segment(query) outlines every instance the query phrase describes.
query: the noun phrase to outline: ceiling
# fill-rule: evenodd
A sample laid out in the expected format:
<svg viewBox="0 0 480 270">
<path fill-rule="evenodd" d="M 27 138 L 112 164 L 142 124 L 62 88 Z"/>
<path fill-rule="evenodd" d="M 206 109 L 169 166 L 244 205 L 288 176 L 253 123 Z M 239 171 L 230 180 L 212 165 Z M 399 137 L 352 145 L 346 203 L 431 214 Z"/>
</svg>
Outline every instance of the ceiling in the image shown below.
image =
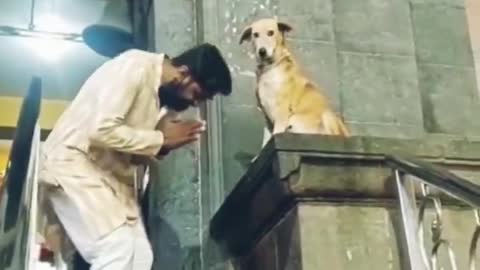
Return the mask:
<svg viewBox="0 0 480 270">
<path fill-rule="evenodd" d="M 107 59 L 98 55 L 82 43 L 67 41 L 33 38 L 0 36 L 0 85 L 0 96 L 23 96 L 29 84 L 29 79 L 34 75 L 41 76 L 43 81 L 43 94 L 44 98 L 54 99 L 71 100 L 75 95 L 85 79 L 100 65 Z M 86 26 L 96 23 L 114 25 L 131 32 L 129 21 L 127 0 L 35 0 L 34 24 L 36 30 L 73 33 L 80 33 Z M 0 25 L 27 28 L 30 22 L 31 0 L 11 0 L 7 1 L 0 1 Z"/>
</svg>

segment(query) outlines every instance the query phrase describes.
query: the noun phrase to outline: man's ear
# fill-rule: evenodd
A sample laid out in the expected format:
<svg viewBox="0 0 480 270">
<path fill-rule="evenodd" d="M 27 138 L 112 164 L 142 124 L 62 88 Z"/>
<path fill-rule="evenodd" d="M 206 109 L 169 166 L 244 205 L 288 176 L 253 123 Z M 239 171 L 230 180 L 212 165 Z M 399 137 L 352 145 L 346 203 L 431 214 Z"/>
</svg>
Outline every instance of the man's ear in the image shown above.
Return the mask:
<svg viewBox="0 0 480 270">
<path fill-rule="evenodd" d="M 287 24 L 282 22 L 278 22 L 278 28 L 280 32 L 284 34 L 285 33 L 292 31 L 294 29 L 289 25 Z"/>
<path fill-rule="evenodd" d="M 252 36 L 252 28 L 250 27 L 248 27 L 244 29 L 241 35 L 240 42 L 238 43 L 242 44 L 245 41 L 250 41 Z"/>
</svg>

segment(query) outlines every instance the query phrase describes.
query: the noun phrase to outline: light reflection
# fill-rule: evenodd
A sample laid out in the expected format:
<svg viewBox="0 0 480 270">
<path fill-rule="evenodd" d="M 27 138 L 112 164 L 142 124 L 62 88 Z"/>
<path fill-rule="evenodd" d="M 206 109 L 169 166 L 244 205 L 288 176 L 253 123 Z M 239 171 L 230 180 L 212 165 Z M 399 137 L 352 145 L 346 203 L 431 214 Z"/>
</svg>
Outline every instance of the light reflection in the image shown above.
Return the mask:
<svg viewBox="0 0 480 270">
<path fill-rule="evenodd" d="M 72 30 L 72 26 L 68 23 L 61 17 L 53 14 L 47 14 L 45 15 L 39 16 L 35 18 L 35 30 L 39 30 L 51 32 L 66 33 L 70 33 Z"/>
<path fill-rule="evenodd" d="M 74 42 L 69 41 L 56 37 L 54 33 L 69 33 L 72 27 L 64 20 L 59 16 L 52 14 L 46 14 L 48 15 L 38 16 L 35 21 L 35 30 L 39 30 L 52 33 L 51 35 L 42 33 L 37 37 L 32 35 L 32 37 L 25 41 L 27 48 L 35 52 L 37 56 L 49 62 L 54 62 L 60 59 L 68 51 L 75 46 Z"/>
<path fill-rule="evenodd" d="M 75 42 L 68 41 L 59 39 L 44 37 L 37 38 L 28 38 L 24 40 L 24 45 L 25 43 L 26 48 L 34 52 L 40 58 L 46 61 L 51 62 L 56 62 L 76 45 Z"/>
</svg>

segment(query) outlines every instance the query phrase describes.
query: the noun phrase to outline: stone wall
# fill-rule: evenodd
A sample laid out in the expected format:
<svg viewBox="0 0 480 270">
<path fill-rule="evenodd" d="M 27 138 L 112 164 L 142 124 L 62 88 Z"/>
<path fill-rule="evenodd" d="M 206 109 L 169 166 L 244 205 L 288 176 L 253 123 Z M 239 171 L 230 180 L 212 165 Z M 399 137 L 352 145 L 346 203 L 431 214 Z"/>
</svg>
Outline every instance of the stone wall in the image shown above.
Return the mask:
<svg viewBox="0 0 480 270">
<path fill-rule="evenodd" d="M 151 165 L 151 178 L 150 203 L 149 212 L 150 218 L 149 225 L 151 238 L 155 256 L 154 269 L 188 270 L 200 268 L 201 223 L 199 157 L 199 144 L 194 144 L 169 154 L 164 160 Z M 196 19 L 197 14 L 195 1 L 189 0 L 155 0 L 150 14 L 149 45 L 151 50 L 164 53 L 173 56 L 197 44 Z M 198 117 L 198 110 L 191 110 L 184 115 L 185 118 Z"/>
<path fill-rule="evenodd" d="M 354 134 L 384 137 L 409 138 L 438 133 L 474 137 L 480 135 L 480 122 L 473 122 L 479 111 L 477 85 L 470 36 L 463 0 L 308 0 L 303 1 L 281 0 L 154 0 L 154 11 L 150 14 L 152 27 L 150 40 L 155 50 L 175 54 L 201 41 L 210 42 L 219 46 L 227 59 L 234 79 L 234 90 L 231 97 L 219 98 L 208 107 L 209 132 L 201 147 L 196 145 L 180 151 L 152 168 L 153 181 L 151 203 L 152 227 L 155 231 L 154 245 L 159 265 L 167 263 L 177 270 L 203 260 L 203 265 L 209 264 L 210 249 L 201 249 L 209 244 L 206 225 L 222 198 L 230 192 L 246 169 L 251 158 L 261 149 L 263 118 L 255 106 L 254 60 L 248 52 L 248 46 L 238 44 L 240 31 L 251 22 L 259 18 L 275 16 L 293 26 L 294 30 L 288 37 L 288 42 L 300 62 L 315 81 L 321 85 L 339 114 L 343 116 Z M 196 110 L 188 115 L 197 115 Z"/>
<path fill-rule="evenodd" d="M 229 192 L 245 169 L 249 159 L 260 150 L 263 122 L 262 117 L 255 107 L 254 92 L 254 61 L 248 53 L 249 46 L 239 46 L 238 41 L 241 30 L 257 18 L 275 16 L 292 25 L 294 29 L 288 40 L 293 52 L 315 81 L 322 86 L 339 113 L 344 117 L 354 134 L 387 137 L 405 138 L 420 137 L 428 133 L 436 133 L 475 136 L 480 134 L 480 124 L 473 121 L 479 109 L 478 96 L 472 52 L 466 18 L 465 6 L 462 0 L 369 0 L 365 1 L 347 0 L 328 0 L 306 1 L 269 0 L 225 1 L 220 0 L 215 15 L 218 21 L 216 29 L 208 29 L 217 33 L 217 42 L 225 53 L 231 66 L 235 87 L 232 97 L 223 99 L 222 103 L 223 161 L 224 168 L 225 194 Z"/>
<path fill-rule="evenodd" d="M 331 205 L 307 203 L 293 209 L 261 239 L 254 249 L 247 255 L 234 260 L 233 265 L 236 270 L 318 270 L 323 269 L 388 270 L 397 270 L 408 269 L 401 252 L 401 239 L 402 230 L 399 222 L 401 218 L 398 209 L 393 205 L 388 207 L 333 204 Z M 475 228 L 472 219 L 472 211 L 464 209 L 447 209 L 444 214 L 444 235 L 448 236 L 455 253 L 459 269 L 468 269 L 468 250 L 471 235 Z M 442 249 L 439 256 L 439 265 L 447 267 L 450 263 L 446 254 Z M 425 234 L 427 246 L 431 250 L 431 234 L 428 230 Z M 429 224 L 434 219 L 433 211 L 427 213 L 425 224 Z"/>
</svg>

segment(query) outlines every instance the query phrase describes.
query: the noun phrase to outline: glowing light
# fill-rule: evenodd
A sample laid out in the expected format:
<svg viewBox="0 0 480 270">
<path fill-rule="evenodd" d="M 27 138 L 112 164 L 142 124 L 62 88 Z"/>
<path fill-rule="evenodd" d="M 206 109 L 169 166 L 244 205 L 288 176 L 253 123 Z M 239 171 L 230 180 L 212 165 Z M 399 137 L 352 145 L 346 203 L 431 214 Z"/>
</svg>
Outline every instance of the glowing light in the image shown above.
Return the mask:
<svg viewBox="0 0 480 270">
<path fill-rule="evenodd" d="M 35 18 L 35 29 L 38 30 L 46 31 L 51 32 L 68 33 L 72 31 L 72 26 L 59 16 L 51 14 L 47 14 L 47 15 L 40 16 Z"/>
<path fill-rule="evenodd" d="M 25 39 L 25 44 L 28 49 L 35 52 L 37 56 L 49 62 L 54 62 L 58 60 L 63 56 L 76 45 L 74 42 L 63 40 L 51 38 L 43 38 L 31 38 Z"/>
<path fill-rule="evenodd" d="M 28 48 L 36 53 L 41 58 L 50 62 L 54 62 L 61 58 L 64 54 L 74 46 L 73 42 L 61 39 L 61 34 L 54 34 L 57 33 L 69 33 L 72 27 L 61 18 L 55 15 L 47 14 L 49 15 L 39 16 L 35 21 L 35 30 L 38 30 L 51 33 L 43 33 L 35 34 L 35 32 L 27 33 L 31 38 L 27 39 L 25 43 Z"/>
</svg>

